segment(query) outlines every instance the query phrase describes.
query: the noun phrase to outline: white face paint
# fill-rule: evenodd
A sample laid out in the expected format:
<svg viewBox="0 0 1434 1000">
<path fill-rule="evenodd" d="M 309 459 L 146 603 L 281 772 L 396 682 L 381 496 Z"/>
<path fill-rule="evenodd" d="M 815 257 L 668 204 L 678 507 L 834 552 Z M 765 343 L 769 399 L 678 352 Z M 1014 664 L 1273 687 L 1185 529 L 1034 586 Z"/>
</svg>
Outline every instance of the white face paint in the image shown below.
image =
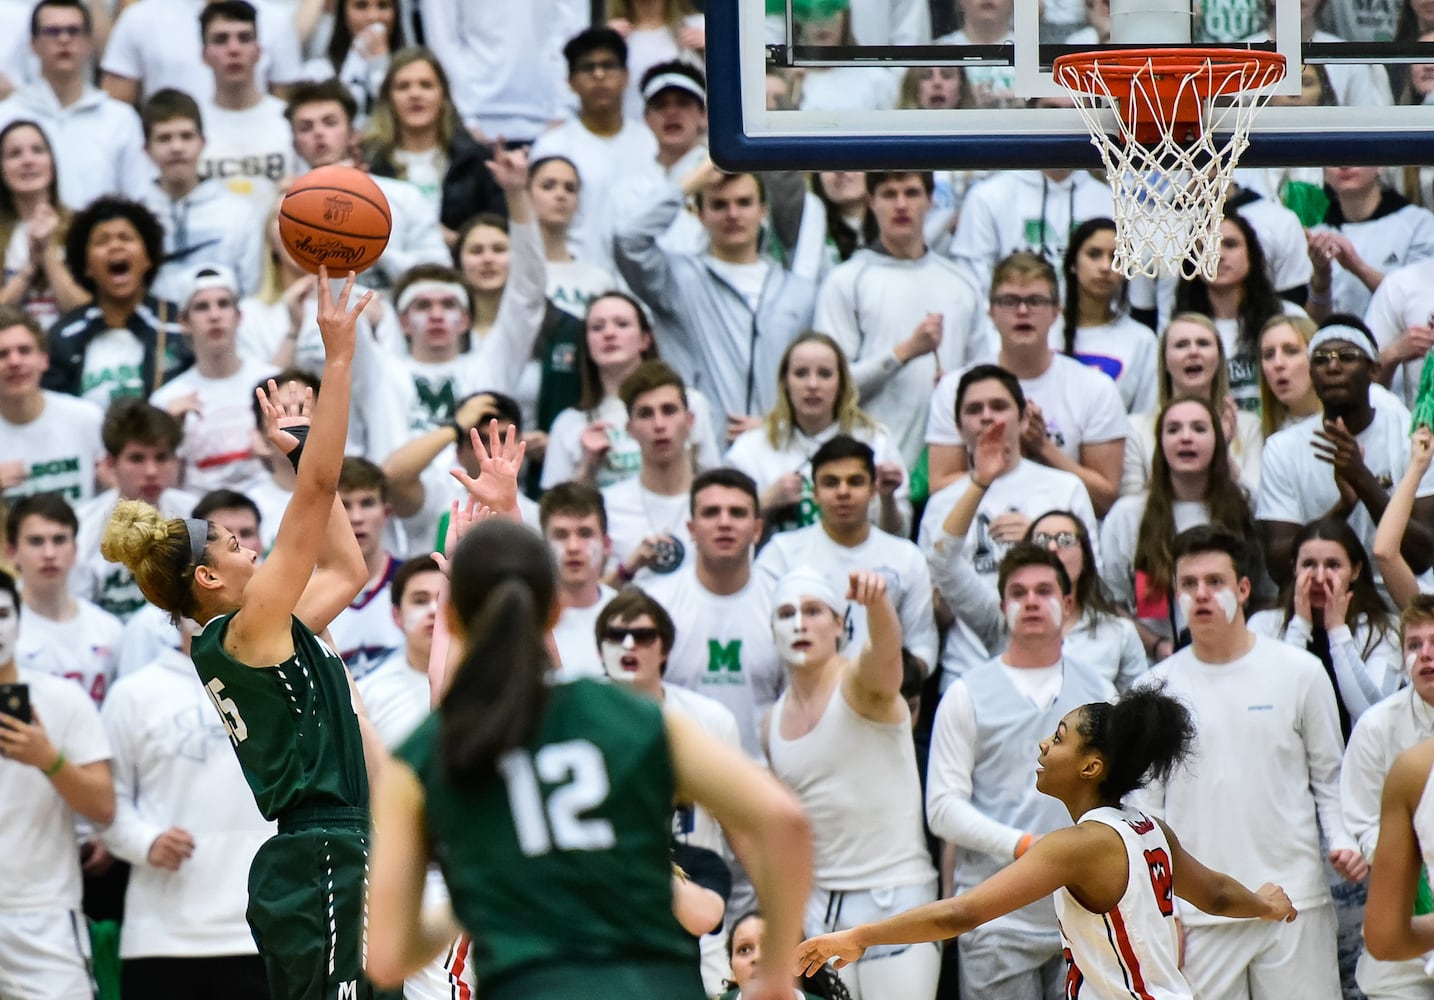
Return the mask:
<svg viewBox="0 0 1434 1000">
<path fill-rule="evenodd" d="M 806 638 L 801 625 L 801 612 L 799 608 L 788 617 L 773 617 L 773 634 L 779 655 L 784 662 L 796 665 L 804 665 L 807 660 L 807 650 L 794 650 L 794 644 L 799 640 Z"/>
<path fill-rule="evenodd" d="M 600 653 L 604 668 L 608 676 L 612 680 L 625 683 L 633 683 L 636 679 L 636 671 L 626 670 L 622 665 L 623 658 L 636 647 L 633 639 L 629 634 L 621 644 L 605 640 L 600 645 Z"/>
<path fill-rule="evenodd" d="M 436 615 L 438 604 L 437 599 L 429 602 L 408 605 L 402 612 L 402 627 L 405 632 L 416 630 L 424 626 L 429 615 Z"/>
<path fill-rule="evenodd" d="M 1053 597 L 1047 598 L 1047 607 L 1053 623 L 1058 629 L 1063 627 L 1065 611 L 1063 602 L 1061 598 Z"/>
<path fill-rule="evenodd" d="M 1239 610 L 1239 601 L 1233 591 L 1228 588 L 1222 588 L 1214 594 L 1216 601 L 1224 613 L 1228 624 L 1233 622 Z"/>
<path fill-rule="evenodd" d="M 1419 658 L 1419 654 L 1415 652 L 1411 652 L 1405 655 L 1404 665 L 1406 675 L 1412 677 L 1414 670 Z"/>
<path fill-rule="evenodd" d="M 1021 602 L 1017 600 L 1011 600 L 1006 603 L 1005 610 L 1006 621 L 1008 626 L 1008 630 L 1013 632 L 1020 618 Z"/>
<path fill-rule="evenodd" d="M 8 615 L 0 619 L 0 665 L 9 664 L 13 659 L 15 651 L 19 628 L 19 621 L 15 606 L 13 597 L 7 593 L 0 601 L 0 608 L 8 607 Z"/>
<path fill-rule="evenodd" d="M 1233 622 L 1239 610 L 1239 600 L 1231 588 L 1225 587 L 1216 591 L 1214 596 L 1216 602 L 1223 612 L 1228 623 Z M 1187 593 L 1179 593 L 1177 601 L 1182 617 L 1189 622 L 1194 602 L 1194 597 Z"/>
</svg>

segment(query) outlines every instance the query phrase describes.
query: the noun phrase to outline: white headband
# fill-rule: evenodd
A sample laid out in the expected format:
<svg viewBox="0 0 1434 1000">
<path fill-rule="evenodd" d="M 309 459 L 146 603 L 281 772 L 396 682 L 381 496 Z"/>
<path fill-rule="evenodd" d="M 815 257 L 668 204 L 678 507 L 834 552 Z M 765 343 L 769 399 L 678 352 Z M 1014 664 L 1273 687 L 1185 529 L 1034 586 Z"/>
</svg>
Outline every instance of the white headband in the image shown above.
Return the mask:
<svg viewBox="0 0 1434 1000">
<path fill-rule="evenodd" d="M 1320 329 L 1312 336 L 1307 352 L 1312 355 L 1320 346 L 1329 341 L 1338 340 L 1347 342 L 1363 353 L 1372 361 L 1378 361 L 1374 347 L 1362 330 L 1346 325 L 1332 325 Z"/>
<path fill-rule="evenodd" d="M 452 282 L 436 280 L 419 280 L 408 285 L 397 300 L 397 312 L 401 315 L 421 295 L 438 295 L 454 297 L 460 306 L 465 312 L 469 311 L 469 300 L 467 291 L 462 285 Z"/>
<path fill-rule="evenodd" d="M 810 568 L 798 568 L 789 572 L 780 579 L 774 593 L 772 607 L 775 609 L 787 605 L 799 608 L 803 598 L 816 598 L 828 606 L 839 616 L 845 614 L 847 602 L 841 599 L 825 577 Z"/>
<path fill-rule="evenodd" d="M 668 72 L 652 78 L 643 89 L 643 97 L 645 102 L 650 101 L 662 91 L 668 89 L 677 89 L 686 92 L 695 97 L 705 105 L 706 97 L 705 89 L 693 79 L 684 74 L 673 72 Z"/>
</svg>

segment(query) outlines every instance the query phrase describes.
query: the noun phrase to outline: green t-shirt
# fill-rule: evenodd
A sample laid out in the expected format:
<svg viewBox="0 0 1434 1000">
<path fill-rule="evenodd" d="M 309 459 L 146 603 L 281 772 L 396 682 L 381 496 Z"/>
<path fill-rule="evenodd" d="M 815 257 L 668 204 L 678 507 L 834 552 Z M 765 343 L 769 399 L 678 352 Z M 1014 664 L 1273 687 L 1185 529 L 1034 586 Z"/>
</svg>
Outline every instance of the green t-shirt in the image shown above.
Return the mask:
<svg viewBox="0 0 1434 1000">
<path fill-rule="evenodd" d="M 613 686 L 586 679 L 553 687 L 538 733 L 527 747 L 504 754 L 495 775 L 476 787 L 454 787 L 443 775 L 439 742 L 440 716 L 434 712 L 398 749 L 395 755 L 413 768 L 424 789 L 428 833 L 451 895 L 454 913 L 473 938 L 472 959 L 479 982 L 491 990 L 510 977 L 535 968 L 649 960 L 698 963 L 696 941 L 679 926 L 672 912 L 670 833 L 674 794 L 674 775 L 660 706 Z"/>
<path fill-rule="evenodd" d="M 261 813 L 271 821 L 296 805 L 369 807 L 369 792 L 360 727 L 342 659 L 295 617 L 290 620 L 295 654 L 277 666 L 255 667 L 238 662 L 222 647 L 233 614 L 213 619 L 193 641 L 192 660 L 210 698 L 218 710 Z"/>
</svg>

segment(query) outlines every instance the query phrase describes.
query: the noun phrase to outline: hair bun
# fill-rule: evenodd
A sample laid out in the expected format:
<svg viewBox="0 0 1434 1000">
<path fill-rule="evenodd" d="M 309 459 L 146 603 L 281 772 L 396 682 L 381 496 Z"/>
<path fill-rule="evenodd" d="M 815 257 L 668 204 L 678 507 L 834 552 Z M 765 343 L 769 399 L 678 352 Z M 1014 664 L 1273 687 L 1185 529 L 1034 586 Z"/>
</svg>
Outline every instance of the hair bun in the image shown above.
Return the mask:
<svg viewBox="0 0 1434 1000">
<path fill-rule="evenodd" d="M 114 509 L 100 544 L 101 554 L 109 561 L 122 563 L 133 572 L 145 559 L 154 546 L 165 541 L 168 536 L 168 522 L 156 508 L 143 501 L 120 501 Z"/>
</svg>

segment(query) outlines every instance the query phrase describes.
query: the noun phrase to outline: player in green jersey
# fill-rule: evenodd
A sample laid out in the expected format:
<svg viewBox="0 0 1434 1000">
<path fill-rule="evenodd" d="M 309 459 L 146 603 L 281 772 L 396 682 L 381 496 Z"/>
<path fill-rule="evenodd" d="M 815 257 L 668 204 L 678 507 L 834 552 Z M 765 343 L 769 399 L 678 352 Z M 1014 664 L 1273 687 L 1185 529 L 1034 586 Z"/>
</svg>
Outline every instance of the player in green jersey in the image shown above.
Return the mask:
<svg viewBox="0 0 1434 1000">
<path fill-rule="evenodd" d="M 676 801 L 701 803 L 724 825 L 751 873 L 768 918 L 770 959 L 749 987 L 749 1000 L 791 1000 L 793 950 L 810 881 L 810 830 L 793 796 L 748 758 L 617 686 L 587 679 L 553 685 L 545 637 L 559 615 L 552 557 L 543 539 L 511 521 L 484 520 L 467 532 L 450 560 L 451 594 L 442 611 L 461 655 L 438 708 L 385 764 L 375 788 L 368 972 L 379 985 L 396 985 L 450 942 L 453 928 L 424 918 L 421 901 L 426 864 L 432 858 L 442 867 L 457 920 L 473 937 L 472 959 L 484 1000 L 628 1000 L 639 997 L 698 1000 L 703 996 L 695 939 L 680 928 L 672 911 L 670 820 Z"/>
<path fill-rule="evenodd" d="M 278 833 L 261 847 L 250 868 L 248 918 L 276 1000 L 360 1000 L 375 994 L 362 977 L 364 876 L 367 859 L 369 781 L 366 766 L 382 758 L 381 744 L 367 735 L 344 663 L 318 636 L 366 583 L 367 570 L 336 490 L 347 432 L 356 321 L 374 293 L 348 308 L 355 277 L 351 272 L 336 302 L 324 271 L 318 279 L 318 322 L 326 353 L 321 393 L 273 384 L 257 393 L 270 441 L 288 455 L 303 446 L 295 488 L 270 555 L 261 566 L 227 529 L 199 519 L 166 519 L 146 503 L 119 503 L 101 545 L 104 556 L 129 566 L 146 599 L 177 617 L 190 617 L 205 626 L 191 648 L 195 668 L 220 714 L 260 810 L 278 824 Z"/>
</svg>

